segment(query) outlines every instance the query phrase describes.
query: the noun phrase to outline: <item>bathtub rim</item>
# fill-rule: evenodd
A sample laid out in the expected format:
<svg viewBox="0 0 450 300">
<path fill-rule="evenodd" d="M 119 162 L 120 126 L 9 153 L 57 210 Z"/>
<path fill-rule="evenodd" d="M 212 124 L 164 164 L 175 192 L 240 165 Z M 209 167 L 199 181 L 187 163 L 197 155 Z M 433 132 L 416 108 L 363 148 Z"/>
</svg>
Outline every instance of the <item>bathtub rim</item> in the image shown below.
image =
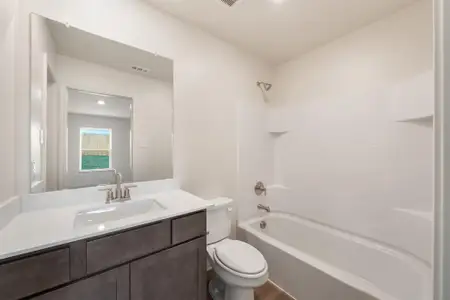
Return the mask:
<svg viewBox="0 0 450 300">
<path fill-rule="evenodd" d="M 370 248 L 388 252 L 398 258 L 407 262 L 418 271 L 428 272 L 431 275 L 431 267 L 423 260 L 408 252 L 404 252 L 374 240 L 370 239 L 312 220 L 288 213 L 276 211 L 275 211 L 238 223 L 239 228 L 249 233 L 294 257 L 301 260 L 305 263 L 354 288 L 378 299 L 385 300 L 402 300 L 387 293 L 370 281 L 357 275 L 336 267 L 333 265 L 282 242 L 252 227 L 252 225 L 271 218 L 281 218 L 286 219 L 308 226 L 312 226 L 317 229 L 326 231 L 331 234 L 337 234 L 345 239 L 362 245 Z"/>
</svg>

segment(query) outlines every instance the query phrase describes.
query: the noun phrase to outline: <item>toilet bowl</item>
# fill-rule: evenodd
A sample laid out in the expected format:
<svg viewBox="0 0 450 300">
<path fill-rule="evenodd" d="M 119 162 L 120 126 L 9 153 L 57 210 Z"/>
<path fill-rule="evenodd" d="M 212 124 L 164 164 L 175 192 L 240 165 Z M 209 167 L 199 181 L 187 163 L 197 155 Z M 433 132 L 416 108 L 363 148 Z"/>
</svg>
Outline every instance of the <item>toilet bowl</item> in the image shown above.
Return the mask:
<svg viewBox="0 0 450 300">
<path fill-rule="evenodd" d="M 215 201 L 216 205 L 212 209 L 208 209 L 208 229 L 209 233 L 207 250 L 209 263 L 216 274 L 225 283 L 225 295 L 224 300 L 254 300 L 254 296 L 253 289 L 262 285 L 268 280 L 268 266 L 266 261 L 262 254 L 254 247 L 244 242 L 235 240 L 228 238 L 230 230 L 224 227 L 231 227 L 231 220 L 229 216 L 231 205 L 231 200 L 222 198 Z"/>
</svg>

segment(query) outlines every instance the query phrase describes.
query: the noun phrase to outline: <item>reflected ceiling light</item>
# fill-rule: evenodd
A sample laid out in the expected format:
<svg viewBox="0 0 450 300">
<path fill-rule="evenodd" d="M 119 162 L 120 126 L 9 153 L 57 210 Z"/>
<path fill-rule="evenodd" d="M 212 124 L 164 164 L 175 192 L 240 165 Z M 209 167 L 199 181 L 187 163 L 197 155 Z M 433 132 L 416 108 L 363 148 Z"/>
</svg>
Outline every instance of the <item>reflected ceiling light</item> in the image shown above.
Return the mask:
<svg viewBox="0 0 450 300">
<path fill-rule="evenodd" d="M 103 100 L 98 100 L 97 103 L 99 105 L 105 105 L 105 101 Z"/>
<path fill-rule="evenodd" d="M 285 0 L 270 0 L 271 2 L 277 4 L 281 4 L 285 2 Z"/>
</svg>

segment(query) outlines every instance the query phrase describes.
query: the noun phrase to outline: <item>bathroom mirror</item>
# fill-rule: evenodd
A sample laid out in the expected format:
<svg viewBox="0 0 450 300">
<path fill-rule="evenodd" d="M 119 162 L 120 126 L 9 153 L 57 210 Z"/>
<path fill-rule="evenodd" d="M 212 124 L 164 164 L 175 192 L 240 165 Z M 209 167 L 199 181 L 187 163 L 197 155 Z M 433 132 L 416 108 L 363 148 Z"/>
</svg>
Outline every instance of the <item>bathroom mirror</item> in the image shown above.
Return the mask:
<svg viewBox="0 0 450 300">
<path fill-rule="evenodd" d="M 124 182 L 135 182 L 165 179 L 173 177 L 172 145 L 173 141 L 173 62 L 169 59 L 138 49 L 106 39 L 70 26 L 33 14 L 31 14 L 31 33 L 30 156 L 30 189 L 31 193 L 88 187 L 112 183 L 114 170 L 121 172 Z"/>
</svg>

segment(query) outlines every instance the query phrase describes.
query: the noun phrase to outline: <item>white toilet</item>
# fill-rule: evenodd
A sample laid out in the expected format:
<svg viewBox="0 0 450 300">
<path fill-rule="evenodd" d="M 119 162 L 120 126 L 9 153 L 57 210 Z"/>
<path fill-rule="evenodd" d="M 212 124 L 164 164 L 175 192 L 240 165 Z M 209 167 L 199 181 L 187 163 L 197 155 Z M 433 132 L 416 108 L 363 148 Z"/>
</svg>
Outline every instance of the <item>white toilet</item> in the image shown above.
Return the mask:
<svg viewBox="0 0 450 300">
<path fill-rule="evenodd" d="M 268 266 L 266 261 L 262 254 L 254 247 L 244 242 L 230 239 L 232 210 L 232 200 L 227 198 L 218 198 L 213 200 L 214 206 L 208 209 L 207 214 L 207 226 L 208 232 L 207 243 L 208 261 L 215 272 L 226 285 L 225 292 L 225 300 L 254 300 L 253 289 L 262 285 L 268 280 Z"/>
</svg>

